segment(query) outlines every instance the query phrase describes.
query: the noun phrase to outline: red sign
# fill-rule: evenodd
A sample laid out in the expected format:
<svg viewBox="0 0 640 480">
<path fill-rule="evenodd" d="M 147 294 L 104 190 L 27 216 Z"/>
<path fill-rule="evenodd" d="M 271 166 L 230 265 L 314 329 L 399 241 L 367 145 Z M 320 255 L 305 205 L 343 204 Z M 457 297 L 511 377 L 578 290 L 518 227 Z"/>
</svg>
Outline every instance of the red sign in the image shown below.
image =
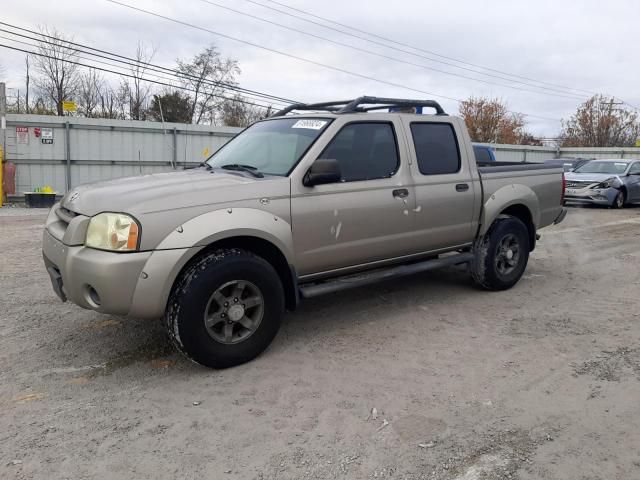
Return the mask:
<svg viewBox="0 0 640 480">
<path fill-rule="evenodd" d="M 39 127 L 34 127 L 34 134 L 36 138 L 39 138 L 41 135 L 41 128 Z"/>
<path fill-rule="evenodd" d="M 28 127 L 24 126 L 16 126 L 16 143 L 19 144 L 28 144 L 29 142 L 28 131 Z"/>
</svg>

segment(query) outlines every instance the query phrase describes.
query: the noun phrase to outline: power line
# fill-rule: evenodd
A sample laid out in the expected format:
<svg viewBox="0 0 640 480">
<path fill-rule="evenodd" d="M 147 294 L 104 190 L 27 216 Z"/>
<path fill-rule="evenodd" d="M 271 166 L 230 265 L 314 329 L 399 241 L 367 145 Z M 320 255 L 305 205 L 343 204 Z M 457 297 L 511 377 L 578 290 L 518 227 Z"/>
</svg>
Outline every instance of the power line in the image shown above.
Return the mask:
<svg viewBox="0 0 640 480">
<path fill-rule="evenodd" d="M 166 72 L 187 79 L 199 79 L 198 77 L 181 72 L 177 70 L 164 67 L 147 62 L 141 62 L 140 60 L 85 45 L 75 42 L 63 39 L 63 43 L 80 47 L 92 51 L 92 52 L 81 52 L 91 55 L 128 64 L 132 62 L 138 66 L 144 66 L 150 70 Z M 248 89 L 224 82 L 217 82 L 204 80 L 203 83 L 215 86 L 221 86 L 244 93 L 252 94 L 269 99 L 280 101 L 288 104 L 295 103 L 299 101 L 284 98 Z M 7 26 L 14 29 L 27 32 L 38 36 L 35 38 L 22 34 L 1 29 L 0 30 L 15 35 L 28 38 L 37 41 L 43 41 L 46 43 L 60 45 L 60 39 L 50 35 L 10 24 L 0 21 L 0 25 Z M 48 38 L 56 41 L 58 43 L 54 43 L 43 40 L 43 38 Z M 108 57 L 93 52 L 98 52 L 108 55 Z"/>
<path fill-rule="evenodd" d="M 106 0 L 107 2 L 178 24 L 202 31 L 263 50 L 303 62 L 335 71 L 394 87 L 408 90 L 428 95 L 455 101 L 462 102 L 463 100 L 457 98 L 434 93 L 418 89 L 397 83 L 380 79 L 367 75 L 351 71 L 296 55 L 241 39 L 181 20 L 120 2 L 116 0 Z M 558 122 L 561 120 L 547 117 L 519 112 L 509 112 L 512 113 L 518 113 L 525 116 Z"/>
<path fill-rule="evenodd" d="M 373 33 L 324 17 L 309 12 L 275 0 L 264 0 L 269 2 L 333 24 L 341 26 L 353 31 L 359 32 L 369 36 L 383 40 L 383 41 L 410 48 L 422 52 L 459 63 L 517 78 L 567 90 L 579 91 L 591 95 L 596 93 L 585 90 L 556 84 L 543 81 L 528 77 L 515 74 L 458 59 L 398 41 Z M 307 22 L 373 43 L 389 48 L 405 52 L 412 55 L 417 55 L 414 53 L 400 49 L 353 34 L 351 32 L 338 29 L 286 12 L 282 10 L 273 8 L 253 0 L 244 0 L 248 2 Z M 445 62 L 440 62 L 448 65 L 486 75 L 486 73 L 468 69 Z M 431 59 L 434 62 L 439 60 Z"/>
<path fill-rule="evenodd" d="M 47 41 L 43 39 L 32 39 L 40 42 L 60 46 L 60 47 L 70 49 L 76 58 L 80 60 L 84 60 L 116 68 L 123 69 L 136 66 L 135 64 L 130 64 L 122 61 L 126 66 L 117 65 L 112 63 L 94 59 L 95 58 L 87 58 L 80 55 L 77 53 L 87 53 L 92 54 L 89 52 L 85 52 L 81 50 Z M 38 46 L 31 43 L 7 37 L 0 35 L 0 39 L 4 39 L 31 47 L 38 48 Z M 243 96 L 243 98 L 259 101 L 270 100 L 261 97 L 257 97 L 240 92 Z M 172 81 L 175 79 L 155 74 L 156 79 L 168 81 Z M 147 64 L 141 63 L 136 65 L 151 72 L 158 71 L 151 68 L 147 68 Z M 288 104 L 293 102 L 283 102 L 279 103 L 275 102 L 273 104 L 274 107 L 279 106 L 283 103 Z M 122 75 L 122 72 L 109 70 L 110 73 Z M 92 65 L 88 65 L 89 68 L 96 68 Z M 99 54 L 98 57 L 108 58 Z M 175 88 L 179 88 L 176 85 L 171 85 Z M 219 86 L 212 83 L 210 84 L 214 86 Z M 0 28 L 0 31 L 7 31 L 5 30 Z M 23 37 L 28 37 L 24 35 L 20 35 Z M 204 84 L 208 84 L 207 82 L 203 82 Z"/>
<path fill-rule="evenodd" d="M 162 76 L 155 74 L 155 80 L 147 78 L 144 79 L 144 81 L 179 89 L 195 92 L 195 89 L 191 89 L 183 87 L 180 85 L 160 82 L 159 80 L 163 80 L 171 82 L 175 79 Z M 83 64 L 77 63 L 80 65 L 105 72 L 122 76 L 127 76 L 133 78 L 138 78 L 142 79 L 141 75 L 128 75 L 120 71 L 116 71 L 107 69 L 102 69 L 95 66 L 96 65 Z M 83 60 L 122 69 L 127 67 L 115 65 L 111 63 L 75 55 L 77 59 Z M 13 39 L 0 35 L 0 39 L 3 39 L 37 48 L 37 46 L 29 43 Z M 266 99 L 244 94 L 242 97 L 246 99 L 257 101 L 262 101 Z M 275 108 L 280 105 L 276 103 L 270 105 Z M 214 97 L 227 98 L 219 95 L 210 95 Z M 31 53 L 35 55 L 43 56 L 36 52 Z M 57 60 L 65 61 L 62 58 Z M 71 64 L 75 62 L 67 62 Z"/>
<path fill-rule="evenodd" d="M 209 0 L 200 0 L 201 2 L 244 16 L 288 30 L 337 45 L 395 62 L 413 66 L 433 71 L 447 75 L 511 89 L 532 93 L 576 100 L 584 100 L 584 96 L 578 96 L 575 94 L 567 94 L 549 93 L 546 91 L 541 91 L 531 90 L 516 86 L 493 82 L 492 81 L 468 76 L 443 70 L 426 65 L 412 62 L 348 44 L 306 31 L 298 29 L 242 11 L 225 6 Z M 533 85 L 532 87 L 544 90 L 551 90 L 547 88 Z M 512 81 L 510 79 L 505 80 Z"/>
<path fill-rule="evenodd" d="M 141 76 L 136 76 L 132 74 L 121 73 L 99 67 L 97 67 L 70 60 L 57 58 L 49 55 L 3 44 L 0 44 L 0 47 L 22 52 L 31 55 L 38 56 L 68 63 L 93 69 L 108 73 L 111 73 L 131 78 L 136 78 L 142 81 L 147 82 L 182 90 L 186 91 L 195 92 L 195 90 L 190 88 L 166 83 L 155 80 L 148 79 Z M 272 107 L 231 97 L 227 97 L 222 95 L 215 95 L 211 94 L 211 96 L 231 101 L 235 101 L 249 105 L 263 108 L 268 110 Z"/>
<path fill-rule="evenodd" d="M 600 93 L 573 87 L 569 87 L 503 71 L 489 67 L 458 59 L 398 41 L 373 33 L 324 17 L 309 12 L 275 0 L 263 0 L 333 24 L 347 28 L 352 31 L 346 31 L 329 26 L 276 8 L 265 5 L 254 0 L 245 0 L 245 1 L 282 14 L 331 30 L 391 49 L 403 52 L 412 55 L 427 59 L 430 58 L 415 53 L 387 45 L 352 33 L 354 31 L 394 44 L 410 48 L 422 52 L 459 63 L 467 65 L 508 76 L 566 90 L 572 90 L 576 92 L 582 92 L 590 96 L 597 95 Z M 497 76 L 434 59 L 429 60 L 441 63 L 465 70 L 470 71 L 497 78 L 507 79 Z M 614 95 L 605 93 L 605 95 L 619 99 L 626 105 L 639 112 L 640 108 Z M 525 82 L 517 82 L 527 85 L 532 85 Z"/>
</svg>

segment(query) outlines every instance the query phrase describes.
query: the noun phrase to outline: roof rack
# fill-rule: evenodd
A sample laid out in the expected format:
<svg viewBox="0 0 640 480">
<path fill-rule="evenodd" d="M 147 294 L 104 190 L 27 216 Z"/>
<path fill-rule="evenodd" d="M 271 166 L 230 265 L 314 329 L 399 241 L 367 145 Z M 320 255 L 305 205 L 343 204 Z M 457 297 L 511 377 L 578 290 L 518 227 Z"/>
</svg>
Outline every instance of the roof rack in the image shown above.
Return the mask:
<svg viewBox="0 0 640 480">
<path fill-rule="evenodd" d="M 368 96 L 363 96 L 352 100 L 335 101 L 309 104 L 301 103 L 293 104 L 279 111 L 272 115 L 274 117 L 283 116 L 295 110 L 304 111 L 314 110 L 327 111 L 339 114 L 389 109 L 415 107 L 425 107 L 434 108 L 437 115 L 447 115 L 442 108 L 439 103 L 433 100 L 416 100 L 404 99 L 384 98 Z M 370 105 L 366 107 L 363 105 Z"/>
</svg>

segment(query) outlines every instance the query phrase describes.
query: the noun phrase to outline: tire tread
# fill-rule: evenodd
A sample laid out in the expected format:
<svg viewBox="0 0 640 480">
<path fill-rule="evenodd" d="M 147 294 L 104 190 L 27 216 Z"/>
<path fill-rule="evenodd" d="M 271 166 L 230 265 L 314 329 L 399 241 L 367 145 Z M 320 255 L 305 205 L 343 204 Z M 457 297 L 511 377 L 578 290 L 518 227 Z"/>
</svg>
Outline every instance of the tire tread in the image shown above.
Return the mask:
<svg viewBox="0 0 640 480">
<path fill-rule="evenodd" d="M 179 297 L 188 292 L 189 286 L 192 282 L 205 272 L 211 263 L 219 263 L 231 256 L 240 256 L 251 257 L 262 260 L 262 258 L 249 251 L 236 248 L 222 248 L 203 255 L 182 273 L 171 292 L 164 317 L 166 331 L 172 344 L 184 357 L 197 364 L 202 366 L 202 363 L 197 361 L 186 349 L 180 338 L 178 326 L 178 320 L 180 312 L 180 304 Z"/>
</svg>

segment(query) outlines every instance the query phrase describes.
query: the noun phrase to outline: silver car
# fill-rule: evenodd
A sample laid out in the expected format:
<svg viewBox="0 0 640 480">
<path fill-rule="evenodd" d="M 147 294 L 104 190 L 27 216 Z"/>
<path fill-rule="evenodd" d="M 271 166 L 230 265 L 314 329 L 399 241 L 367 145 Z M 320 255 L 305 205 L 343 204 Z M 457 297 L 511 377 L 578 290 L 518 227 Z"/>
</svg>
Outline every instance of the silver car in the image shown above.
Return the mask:
<svg viewBox="0 0 640 480">
<path fill-rule="evenodd" d="M 566 174 L 566 183 L 565 198 L 567 202 L 602 205 L 614 208 L 621 208 L 626 204 L 640 202 L 640 160 L 624 159 L 604 159 L 591 161 Z"/>
</svg>

